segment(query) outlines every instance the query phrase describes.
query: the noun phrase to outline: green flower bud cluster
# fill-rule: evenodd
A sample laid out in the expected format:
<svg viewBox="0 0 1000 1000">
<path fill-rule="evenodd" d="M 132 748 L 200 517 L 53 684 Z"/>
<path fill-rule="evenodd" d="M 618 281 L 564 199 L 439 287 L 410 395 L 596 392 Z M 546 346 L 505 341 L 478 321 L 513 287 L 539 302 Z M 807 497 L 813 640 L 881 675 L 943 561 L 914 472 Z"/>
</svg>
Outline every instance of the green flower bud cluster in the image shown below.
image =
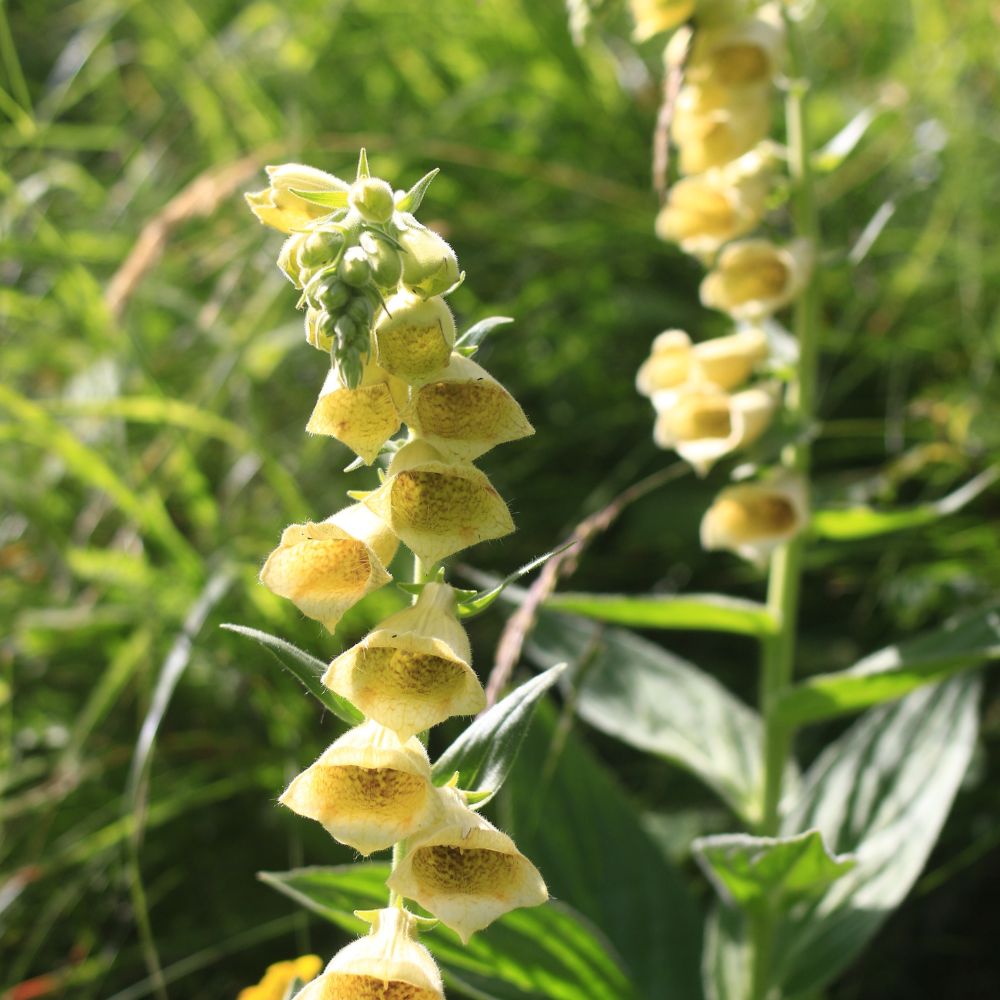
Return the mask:
<svg viewBox="0 0 1000 1000">
<path fill-rule="evenodd" d="M 455 252 L 442 237 L 421 224 L 413 215 L 437 170 L 426 176 L 408 192 L 394 191 L 386 181 L 370 176 L 366 156 L 362 150 L 357 178 L 352 185 L 331 176 L 326 188 L 295 187 L 295 175 L 289 164 L 286 197 L 302 202 L 312 216 L 305 225 L 289 226 L 290 236 L 279 255 L 279 267 L 303 294 L 298 305 L 306 310 L 306 339 L 313 347 L 331 353 L 332 362 L 347 388 L 356 388 L 362 380 L 365 363 L 370 358 L 375 321 L 389 298 L 403 291 L 424 299 L 445 294 L 462 281 Z M 276 225 L 273 197 L 268 200 L 268 224 Z M 302 205 L 295 209 L 302 216 Z"/>
</svg>

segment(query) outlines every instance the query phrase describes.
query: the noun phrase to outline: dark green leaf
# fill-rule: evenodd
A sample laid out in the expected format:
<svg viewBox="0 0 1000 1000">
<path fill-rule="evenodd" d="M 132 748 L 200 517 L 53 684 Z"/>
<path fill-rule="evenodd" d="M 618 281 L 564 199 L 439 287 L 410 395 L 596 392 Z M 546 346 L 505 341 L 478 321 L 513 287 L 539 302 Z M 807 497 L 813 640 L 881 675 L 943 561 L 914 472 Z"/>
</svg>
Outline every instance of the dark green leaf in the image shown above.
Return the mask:
<svg viewBox="0 0 1000 1000">
<path fill-rule="evenodd" d="M 573 593 L 556 593 L 546 600 L 546 606 L 554 610 L 579 614 L 589 618 L 626 626 L 648 628 L 705 630 L 759 636 L 775 634 L 775 621 L 764 605 L 752 601 L 712 594 L 668 595 L 616 595 Z"/>
<path fill-rule="evenodd" d="M 790 689 L 777 700 L 776 709 L 777 717 L 791 726 L 834 717 L 898 698 L 921 686 L 937 681 L 1000 656 L 1000 610 L 992 608 L 953 621 L 938 629 L 868 656 L 846 671 L 812 677 Z"/>
<path fill-rule="evenodd" d="M 546 562 L 551 558 L 569 548 L 575 542 L 571 540 L 529 562 L 513 572 L 491 587 L 485 590 L 477 592 L 474 596 L 460 601 L 458 605 L 458 616 L 464 618 L 476 616 L 489 608 L 501 595 L 506 587 L 525 576 Z"/>
<path fill-rule="evenodd" d="M 746 834 L 724 834 L 700 838 L 691 845 L 700 866 L 725 902 L 750 909 L 763 905 L 775 909 L 797 898 L 817 895 L 855 866 L 853 857 L 831 855 L 819 830 L 811 830 L 801 834 L 780 838 L 757 837 Z"/>
<path fill-rule="evenodd" d="M 364 721 L 364 715 L 347 700 L 334 693 L 321 683 L 321 678 L 328 665 L 283 639 L 255 629 L 233 624 L 223 624 L 222 628 L 249 638 L 264 646 L 287 671 L 297 678 L 312 695 L 344 722 L 353 727 Z"/>
<path fill-rule="evenodd" d="M 396 205 L 398 211 L 414 213 L 418 210 L 429 187 L 440 171 L 440 168 L 434 168 L 416 182 Z"/>
<path fill-rule="evenodd" d="M 420 938 L 439 962 L 447 985 L 466 996 L 491 1000 L 537 1000 L 540 996 L 557 1000 L 631 1000 L 636 996 L 596 931 L 569 907 L 552 902 L 541 907 L 513 911 L 477 935 L 464 947 L 454 933 L 441 925 Z M 348 866 L 298 869 L 284 873 L 261 872 L 261 880 L 349 932 L 365 933 L 368 926 L 352 915 L 354 911 L 385 907 L 387 898 L 385 882 L 390 870 L 387 864 L 367 863 Z"/>
</svg>

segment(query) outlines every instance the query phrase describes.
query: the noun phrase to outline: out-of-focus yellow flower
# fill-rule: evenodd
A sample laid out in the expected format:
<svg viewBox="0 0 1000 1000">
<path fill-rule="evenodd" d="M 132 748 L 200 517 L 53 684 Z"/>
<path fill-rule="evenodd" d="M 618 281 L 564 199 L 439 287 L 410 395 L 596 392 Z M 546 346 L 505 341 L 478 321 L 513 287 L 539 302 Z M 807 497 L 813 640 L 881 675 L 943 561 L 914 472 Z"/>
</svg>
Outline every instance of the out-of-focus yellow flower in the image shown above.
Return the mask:
<svg viewBox="0 0 1000 1000">
<path fill-rule="evenodd" d="M 661 392 L 652 397 L 658 415 L 654 428 L 654 441 L 660 447 L 673 449 L 702 476 L 722 457 L 753 442 L 764 432 L 770 423 L 777 404 L 772 386 L 755 387 L 731 395 L 710 383 L 687 383 L 678 389 Z"/>
<path fill-rule="evenodd" d="M 377 456 L 382 446 L 401 426 L 401 416 L 397 405 L 406 399 L 406 384 L 393 377 L 370 361 L 364 368 L 361 384 L 355 389 L 348 389 L 338 368 L 330 369 L 306 428 L 309 433 L 334 437 L 349 447 L 369 465 Z"/>
<path fill-rule="evenodd" d="M 740 483 L 726 488 L 717 497 L 703 517 L 700 530 L 702 546 L 707 550 L 728 549 L 757 564 L 765 561 L 774 549 L 800 532 L 808 521 L 808 508 L 805 483 L 801 478 L 788 476 L 772 481 Z"/>
<path fill-rule="evenodd" d="M 701 342 L 692 349 L 691 380 L 711 383 L 724 390 L 732 390 L 746 383 L 756 366 L 766 359 L 769 353 L 768 338 L 761 329 L 751 327 L 733 334 Z"/>
<path fill-rule="evenodd" d="M 402 417 L 420 437 L 425 439 L 445 456 L 471 461 L 497 445 L 531 435 L 534 431 L 520 406 L 505 388 L 476 362 L 458 353 L 452 353 L 448 366 L 432 380 L 414 389 Z"/>
<path fill-rule="evenodd" d="M 724 244 L 750 231 L 763 217 L 768 189 L 768 180 L 765 159 L 754 150 L 720 168 L 713 168 L 702 174 L 682 178 L 670 188 L 668 199 L 657 216 L 655 227 L 657 235 L 664 240 L 677 243 L 687 253 L 702 256 L 712 255 Z"/>
<path fill-rule="evenodd" d="M 407 842 L 405 855 L 386 883 L 391 890 L 417 902 L 468 942 L 471 935 L 512 909 L 543 904 L 549 897 L 539 871 L 516 847 L 513 841 L 464 804 L 458 791 L 450 788 L 438 789 L 444 809 L 440 823 L 425 833 Z"/>
<path fill-rule="evenodd" d="M 643 41 L 661 32 L 673 29 L 691 18 L 697 5 L 696 0 L 630 0 L 631 11 L 635 24 L 633 35 L 636 41 Z"/>
<path fill-rule="evenodd" d="M 448 365 L 455 340 L 455 326 L 452 314 L 442 298 L 436 296 L 426 299 L 402 290 L 388 300 L 377 321 L 374 333 L 377 363 L 385 370 L 412 383 L 424 381 L 434 376 Z"/>
<path fill-rule="evenodd" d="M 430 767 L 425 749 L 415 737 L 402 742 L 393 731 L 370 720 L 342 735 L 308 768 L 294 779 L 279 799 L 281 803 L 300 815 L 316 820 L 338 841 L 354 848 L 364 855 L 383 849 L 421 830 L 434 816 L 439 804 L 432 783 Z"/>
<path fill-rule="evenodd" d="M 765 239 L 749 239 L 730 244 L 723 249 L 714 268 L 702 281 L 700 294 L 703 305 L 726 312 L 735 318 L 757 320 L 769 316 L 795 299 L 808 281 L 812 266 L 813 255 L 808 240 L 796 240 L 786 246 L 779 246 Z"/>
<path fill-rule="evenodd" d="M 467 462 L 449 462 L 427 442 L 417 439 L 401 448 L 390 463 L 385 481 L 375 490 L 364 497 L 363 503 L 389 526 L 393 533 L 422 560 L 430 565 L 476 543 L 501 537 L 513 531 L 513 522 L 505 504 L 484 473 Z"/>
<path fill-rule="evenodd" d="M 461 278 L 456 253 L 443 237 L 420 223 L 409 213 L 397 213 L 394 220 L 398 228 L 397 240 L 402 248 L 402 281 L 412 291 L 423 297 L 442 295 L 448 292 Z"/>
<path fill-rule="evenodd" d="M 236 1000 L 283 1000 L 288 988 L 295 979 L 308 982 L 314 979 L 322 967 L 322 960 L 317 955 L 305 955 L 296 959 L 273 964 L 268 967 L 259 984 L 242 989 L 238 995 Z"/>
<path fill-rule="evenodd" d="M 261 222 L 282 232 L 289 233 L 303 228 L 313 221 L 331 213 L 332 209 L 305 200 L 293 194 L 292 190 L 311 191 L 348 191 L 349 185 L 330 174 L 304 164 L 289 163 L 276 166 L 266 166 L 270 186 L 261 191 L 244 195 L 248 205 Z"/>
<path fill-rule="evenodd" d="M 403 740 L 454 715 L 474 715 L 485 706 L 485 694 L 476 675 L 470 666 L 471 650 L 467 636 L 455 614 L 455 596 L 452 587 L 431 582 L 424 587 L 414 605 L 390 616 L 362 641 L 335 659 L 322 679 L 324 684 L 356 705 L 366 715 L 393 731 Z"/>
<path fill-rule="evenodd" d="M 687 381 L 690 373 L 692 347 L 690 337 L 685 331 L 675 329 L 664 331 L 653 340 L 650 356 L 641 364 L 636 377 L 636 389 L 642 396 L 651 397 L 656 393 L 677 387 Z"/>
<path fill-rule="evenodd" d="M 278 547 L 269 556 L 260 574 L 261 581 L 273 592 L 294 602 L 303 614 L 323 623 L 331 631 L 347 610 L 368 593 L 389 582 L 391 578 L 386 568 L 396 552 L 398 540 L 383 520 L 375 516 L 363 505 L 355 504 L 318 523 L 293 524 L 284 530 Z"/>
<path fill-rule="evenodd" d="M 684 68 L 686 81 L 694 84 L 709 83 L 729 88 L 768 87 L 779 71 L 784 51 L 784 32 L 780 11 L 772 4 L 752 17 L 725 22 L 718 22 L 695 32 L 693 43 Z"/>
<path fill-rule="evenodd" d="M 771 121 L 771 103 L 769 89 L 760 87 L 734 90 L 713 84 L 689 84 L 683 86 L 677 98 L 671 128 L 672 137 L 678 149 L 680 171 L 684 174 L 699 174 L 715 167 L 721 167 L 753 149 L 769 132 Z"/>
<path fill-rule="evenodd" d="M 417 941 L 416 918 L 398 906 L 381 910 L 355 913 L 372 924 L 369 935 L 349 944 L 335 955 L 320 977 L 312 982 L 297 996 L 296 1000 L 444 1000 L 444 990 L 440 974 L 430 952 Z"/>
</svg>

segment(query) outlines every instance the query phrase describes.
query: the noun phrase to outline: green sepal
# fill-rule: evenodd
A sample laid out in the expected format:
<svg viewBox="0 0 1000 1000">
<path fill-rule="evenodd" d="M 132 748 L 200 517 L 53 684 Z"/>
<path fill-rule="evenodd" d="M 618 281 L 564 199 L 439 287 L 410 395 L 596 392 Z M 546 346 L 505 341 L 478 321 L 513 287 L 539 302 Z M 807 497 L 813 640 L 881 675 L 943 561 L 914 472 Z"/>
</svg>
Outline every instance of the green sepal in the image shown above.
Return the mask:
<svg viewBox="0 0 1000 1000">
<path fill-rule="evenodd" d="M 415 213 L 419 208 L 430 185 L 440 171 L 440 168 L 434 168 L 417 181 L 399 200 L 396 205 L 398 211 Z"/>
<path fill-rule="evenodd" d="M 502 316 L 492 316 L 479 321 L 472 326 L 456 340 L 454 348 L 465 356 L 471 357 L 479 347 L 485 338 L 497 327 L 514 322 L 514 318 Z"/>
<path fill-rule="evenodd" d="M 317 205 L 333 208 L 345 208 L 348 204 L 348 192 L 344 190 L 324 191 L 290 189 L 292 194 L 301 199 Z"/>
<path fill-rule="evenodd" d="M 363 146 L 359 153 L 359 157 L 357 169 L 356 180 L 371 177 L 366 150 Z"/>
</svg>

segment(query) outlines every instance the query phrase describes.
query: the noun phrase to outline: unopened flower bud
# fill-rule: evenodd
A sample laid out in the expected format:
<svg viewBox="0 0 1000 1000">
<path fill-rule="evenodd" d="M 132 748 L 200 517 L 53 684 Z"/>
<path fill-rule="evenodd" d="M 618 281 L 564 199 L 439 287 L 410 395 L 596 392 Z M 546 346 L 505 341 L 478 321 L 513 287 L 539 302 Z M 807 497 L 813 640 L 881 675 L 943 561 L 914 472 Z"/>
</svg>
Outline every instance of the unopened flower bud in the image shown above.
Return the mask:
<svg viewBox="0 0 1000 1000">
<path fill-rule="evenodd" d="M 396 238 L 402 247 L 402 281 L 408 288 L 426 298 L 446 293 L 461 278 L 456 254 L 449 244 L 438 234 L 422 225 L 412 216 L 400 212 L 401 227 Z"/>
<path fill-rule="evenodd" d="M 426 564 L 433 564 L 452 554 L 479 542 L 501 537 L 513 531 L 513 522 L 505 504 L 483 472 L 466 462 L 447 462 L 442 455 L 427 443 L 418 439 L 401 448 L 390 463 L 385 481 L 362 501 Z"/>
<path fill-rule="evenodd" d="M 371 232 L 364 232 L 360 239 L 360 244 L 367 255 L 374 281 L 380 288 L 395 292 L 402 276 L 402 261 L 400 253 L 388 243 Z"/>
<path fill-rule="evenodd" d="M 346 250 L 341 260 L 338 270 L 339 277 L 347 284 L 353 287 L 358 288 L 366 284 L 371 276 L 371 266 L 364 250 L 359 246 L 355 246 Z"/>
<path fill-rule="evenodd" d="M 707 550 L 728 549 L 753 562 L 762 563 L 777 546 L 792 538 L 803 529 L 808 519 L 805 482 L 799 477 L 786 476 L 772 481 L 740 483 L 726 488 L 718 496 L 703 517 L 700 530 L 702 546 Z"/>
<path fill-rule="evenodd" d="M 756 320 L 772 314 L 788 304 L 799 295 L 809 278 L 813 257 L 808 240 L 797 240 L 783 247 L 764 239 L 750 239 L 730 244 L 722 250 L 714 269 L 702 280 L 700 294 L 703 305 L 724 311 L 737 318 Z"/>
<path fill-rule="evenodd" d="M 424 299 L 402 290 L 388 301 L 376 325 L 374 333 L 377 362 L 386 370 L 410 382 L 425 380 L 433 376 L 448 364 L 455 339 L 455 324 L 449 308 L 440 297 Z"/>
<path fill-rule="evenodd" d="M 636 389 L 642 396 L 651 397 L 658 392 L 676 387 L 687 381 L 691 365 L 691 339 L 685 331 L 675 329 L 662 332 L 654 339 L 650 355 L 639 368 L 636 377 Z"/>
<path fill-rule="evenodd" d="M 321 976 L 296 995 L 296 1000 L 444 1000 L 444 991 L 440 973 L 429 951 L 417 941 L 417 921 L 413 915 L 398 906 L 380 910 L 355 913 L 372 924 L 370 935 L 352 942 L 335 955 Z"/>
<path fill-rule="evenodd" d="M 350 186 L 349 203 L 367 223 L 382 224 L 388 222 L 392 216 L 394 208 L 393 188 L 384 180 L 370 177 L 361 177 Z"/>
<path fill-rule="evenodd" d="M 343 242 L 343 235 L 335 231 L 315 231 L 308 234 L 303 234 L 305 238 L 299 246 L 298 263 L 302 270 L 311 270 L 324 266 L 335 258 Z"/>
<path fill-rule="evenodd" d="M 350 302 L 351 292 L 349 287 L 337 277 L 331 275 L 325 278 L 314 293 L 314 297 L 324 310 L 331 314 L 336 314 Z"/>
<path fill-rule="evenodd" d="M 260 574 L 261 582 L 276 594 L 292 600 L 303 614 L 322 623 L 332 631 L 343 614 L 363 597 L 392 579 L 386 569 L 398 546 L 398 539 L 380 518 L 374 516 L 360 503 L 342 510 L 325 521 L 290 525 L 282 534 L 280 544 L 269 556 Z"/>
<path fill-rule="evenodd" d="M 306 312 L 305 319 L 305 335 L 307 343 L 319 350 L 329 353 L 334 345 L 336 317 L 325 310 L 309 307 Z"/>
<path fill-rule="evenodd" d="M 254 193 L 247 193 L 245 197 L 251 209 L 261 222 L 288 234 L 306 226 L 311 222 L 332 212 L 330 207 L 313 203 L 293 194 L 293 190 L 326 192 L 339 191 L 347 192 L 348 185 L 335 176 L 305 165 L 291 163 L 266 167 L 270 184 L 268 188 Z"/>
<path fill-rule="evenodd" d="M 443 788 L 437 790 L 442 800 L 444 813 L 438 825 L 408 842 L 406 853 L 387 881 L 388 887 L 402 896 L 412 899 L 452 929 L 467 943 L 471 935 L 512 909 L 539 905 L 547 901 L 548 893 L 539 871 L 516 847 L 512 839 L 464 804 L 457 789 Z"/>
<path fill-rule="evenodd" d="M 430 766 L 423 745 L 413 737 L 402 742 L 394 732 L 370 720 L 342 735 L 308 768 L 294 779 L 279 799 L 281 803 L 300 815 L 319 821 L 334 838 L 366 855 L 385 848 L 421 830 L 439 807 L 432 782 Z"/>
<path fill-rule="evenodd" d="M 455 597 L 452 587 L 431 582 L 424 587 L 414 605 L 390 616 L 362 641 L 333 660 L 322 683 L 357 706 L 366 715 L 395 732 L 402 741 L 453 716 L 475 714 L 485 706 L 485 696 L 479 680 L 470 665 L 471 653 L 468 639 L 455 614 Z"/>
</svg>

